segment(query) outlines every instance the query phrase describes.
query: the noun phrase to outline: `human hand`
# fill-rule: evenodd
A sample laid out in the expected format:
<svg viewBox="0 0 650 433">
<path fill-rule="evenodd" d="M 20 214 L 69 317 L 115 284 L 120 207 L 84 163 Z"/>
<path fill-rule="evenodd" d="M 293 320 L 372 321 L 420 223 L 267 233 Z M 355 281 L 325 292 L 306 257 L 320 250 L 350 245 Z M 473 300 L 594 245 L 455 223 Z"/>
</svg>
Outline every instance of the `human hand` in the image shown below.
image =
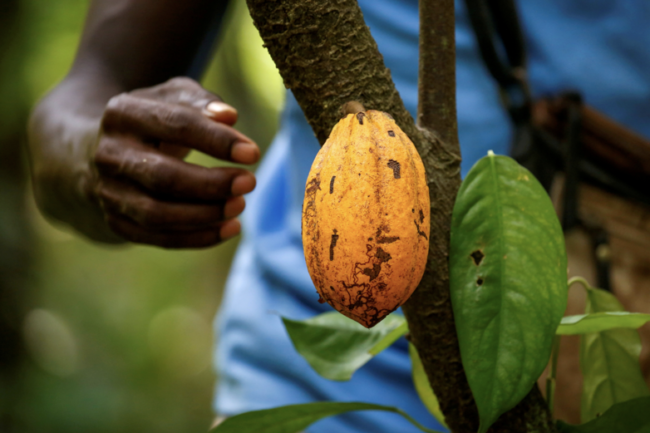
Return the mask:
<svg viewBox="0 0 650 433">
<path fill-rule="evenodd" d="M 192 148 L 219 159 L 244 164 L 252 164 L 258 161 L 260 152 L 256 144 L 231 127 L 237 120 L 237 111 L 189 78 L 175 78 L 160 85 L 115 96 L 108 102 L 102 120 L 100 133 L 92 161 L 96 170 L 90 194 L 101 207 L 107 224 L 113 232 L 128 241 L 170 248 L 197 248 L 213 246 L 240 233 L 240 222 L 234 218 L 242 212 L 245 206 L 243 195 L 254 190 L 256 180 L 253 174 L 241 168 L 207 168 L 182 161 Z"/>
</svg>

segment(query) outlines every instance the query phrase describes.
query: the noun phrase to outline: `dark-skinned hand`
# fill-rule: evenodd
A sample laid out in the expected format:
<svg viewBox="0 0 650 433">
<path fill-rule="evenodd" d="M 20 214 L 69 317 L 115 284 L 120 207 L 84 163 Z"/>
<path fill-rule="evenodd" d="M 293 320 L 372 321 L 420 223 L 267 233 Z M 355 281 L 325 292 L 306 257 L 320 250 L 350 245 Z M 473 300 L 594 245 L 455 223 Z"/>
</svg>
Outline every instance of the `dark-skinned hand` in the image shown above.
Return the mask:
<svg viewBox="0 0 650 433">
<path fill-rule="evenodd" d="M 197 248 L 213 246 L 240 233 L 240 222 L 234 218 L 244 210 L 245 201 L 242 195 L 252 191 L 256 182 L 254 175 L 245 169 L 220 167 L 208 168 L 184 162 L 183 158 L 193 149 L 222 160 L 251 165 L 259 160 L 260 153 L 256 144 L 231 126 L 238 120 L 236 110 L 189 78 L 174 78 L 160 85 L 117 95 L 108 102 L 102 119 L 100 133 L 93 157 L 94 175 L 89 187 L 90 193 L 103 210 L 105 220 L 112 231 L 127 241 L 171 248 Z"/>
</svg>

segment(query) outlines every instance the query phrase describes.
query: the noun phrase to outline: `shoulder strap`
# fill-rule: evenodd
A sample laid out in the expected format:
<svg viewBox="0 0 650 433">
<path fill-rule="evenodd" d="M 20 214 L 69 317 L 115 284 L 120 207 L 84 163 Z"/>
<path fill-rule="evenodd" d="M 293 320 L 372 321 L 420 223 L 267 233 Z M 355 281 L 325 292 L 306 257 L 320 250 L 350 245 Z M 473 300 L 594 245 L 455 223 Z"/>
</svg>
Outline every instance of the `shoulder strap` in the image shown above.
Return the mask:
<svg viewBox="0 0 650 433">
<path fill-rule="evenodd" d="M 481 56 L 488 70 L 500 87 L 501 94 L 504 104 L 514 121 L 518 123 L 529 120 L 532 101 L 526 76 L 526 56 L 525 43 L 516 6 L 514 0 L 465 0 L 470 22 L 475 33 Z"/>
</svg>

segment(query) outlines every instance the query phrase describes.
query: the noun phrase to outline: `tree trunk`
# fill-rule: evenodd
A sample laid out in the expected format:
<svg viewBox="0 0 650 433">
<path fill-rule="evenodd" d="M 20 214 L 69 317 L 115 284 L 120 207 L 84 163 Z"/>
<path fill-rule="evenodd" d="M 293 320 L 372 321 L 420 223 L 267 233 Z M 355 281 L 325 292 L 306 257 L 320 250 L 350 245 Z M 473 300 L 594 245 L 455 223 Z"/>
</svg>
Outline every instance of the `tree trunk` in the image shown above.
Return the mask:
<svg viewBox="0 0 650 433">
<path fill-rule="evenodd" d="M 456 126 L 455 77 L 454 0 L 420 0 L 421 29 L 420 44 L 420 88 L 417 126 L 404 106 L 355 0 L 246 0 L 254 21 L 288 88 L 292 90 L 321 145 L 325 142 L 332 128 L 341 117 L 341 106 L 352 100 L 360 101 L 368 109 L 380 110 L 391 114 L 399 126 L 413 141 L 424 162 L 431 199 L 431 224 L 430 247 L 426 272 L 418 288 L 403 308 L 408 322 L 412 340 L 419 352 L 429 379 L 452 431 L 458 433 L 475 433 L 478 429 L 478 415 L 461 363 L 449 292 L 448 262 L 449 234 L 453 204 L 460 184 L 460 154 Z M 543 398 L 536 387 L 518 406 L 500 418 L 490 432 L 550 432 L 555 430 Z"/>
</svg>

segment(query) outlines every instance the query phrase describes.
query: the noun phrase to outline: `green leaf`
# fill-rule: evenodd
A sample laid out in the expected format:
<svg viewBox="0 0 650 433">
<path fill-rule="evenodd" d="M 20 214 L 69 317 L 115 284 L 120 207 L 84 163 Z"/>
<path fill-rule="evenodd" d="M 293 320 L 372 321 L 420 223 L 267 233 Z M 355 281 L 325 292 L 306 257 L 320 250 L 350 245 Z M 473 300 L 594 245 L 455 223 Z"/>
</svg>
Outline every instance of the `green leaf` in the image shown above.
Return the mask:
<svg viewBox="0 0 650 433">
<path fill-rule="evenodd" d="M 574 335 L 600 332 L 619 328 L 636 329 L 650 321 L 650 314 L 636 313 L 632 313 L 624 311 L 614 311 L 612 312 L 604 312 L 581 315 L 567 316 L 562 319 L 561 323 L 556 332 L 557 335 Z"/>
<path fill-rule="evenodd" d="M 349 380 L 354 372 L 380 352 L 407 332 L 406 322 L 403 316 L 391 314 L 380 323 L 371 329 L 367 329 L 361 325 L 337 312 L 328 312 L 303 321 L 299 321 L 283 318 L 284 324 L 296 350 L 301 354 L 318 374 L 328 379 L 342 381 Z"/>
<path fill-rule="evenodd" d="M 584 335 L 581 340 L 581 368 L 583 376 L 583 389 L 581 401 L 581 421 L 587 422 L 602 414 L 614 404 L 623 402 L 635 398 L 650 395 L 650 391 L 645 382 L 640 368 L 639 359 L 641 348 L 640 338 L 636 329 L 617 329 Z M 588 289 L 586 313 L 594 313 L 624 311 L 623 307 L 614 295 L 603 290 L 597 289 Z"/>
<path fill-rule="evenodd" d="M 643 397 L 616 404 L 601 416 L 587 423 L 580 425 L 571 425 L 558 420 L 558 429 L 560 433 L 650 433 L 650 397 Z"/>
<path fill-rule="evenodd" d="M 567 304 L 567 262 L 562 231 L 547 193 L 531 173 L 510 158 L 491 154 L 477 162 L 465 179 L 458 193 L 452 216 L 450 266 L 450 283 L 453 308 L 463 365 L 480 414 L 480 433 L 485 432 L 500 415 L 515 406 L 531 389 L 547 364 L 551 352 L 554 335 Z"/>
<path fill-rule="evenodd" d="M 351 411 L 370 410 L 381 410 L 400 414 L 425 433 L 441 433 L 424 427 L 400 409 L 393 407 L 362 403 L 348 402 L 344 403 L 332 402 L 321 402 L 286 406 L 282 407 L 245 413 L 226 419 L 223 423 L 212 429 L 209 433 L 299 433 L 313 423 L 323 418 Z"/>
<path fill-rule="evenodd" d="M 421 400 L 430 413 L 445 427 L 449 428 L 445 422 L 444 415 L 440 408 L 438 400 L 431 387 L 427 377 L 422 363 L 416 348 L 415 346 L 409 343 L 409 352 L 411 360 L 414 385 Z"/>
</svg>

